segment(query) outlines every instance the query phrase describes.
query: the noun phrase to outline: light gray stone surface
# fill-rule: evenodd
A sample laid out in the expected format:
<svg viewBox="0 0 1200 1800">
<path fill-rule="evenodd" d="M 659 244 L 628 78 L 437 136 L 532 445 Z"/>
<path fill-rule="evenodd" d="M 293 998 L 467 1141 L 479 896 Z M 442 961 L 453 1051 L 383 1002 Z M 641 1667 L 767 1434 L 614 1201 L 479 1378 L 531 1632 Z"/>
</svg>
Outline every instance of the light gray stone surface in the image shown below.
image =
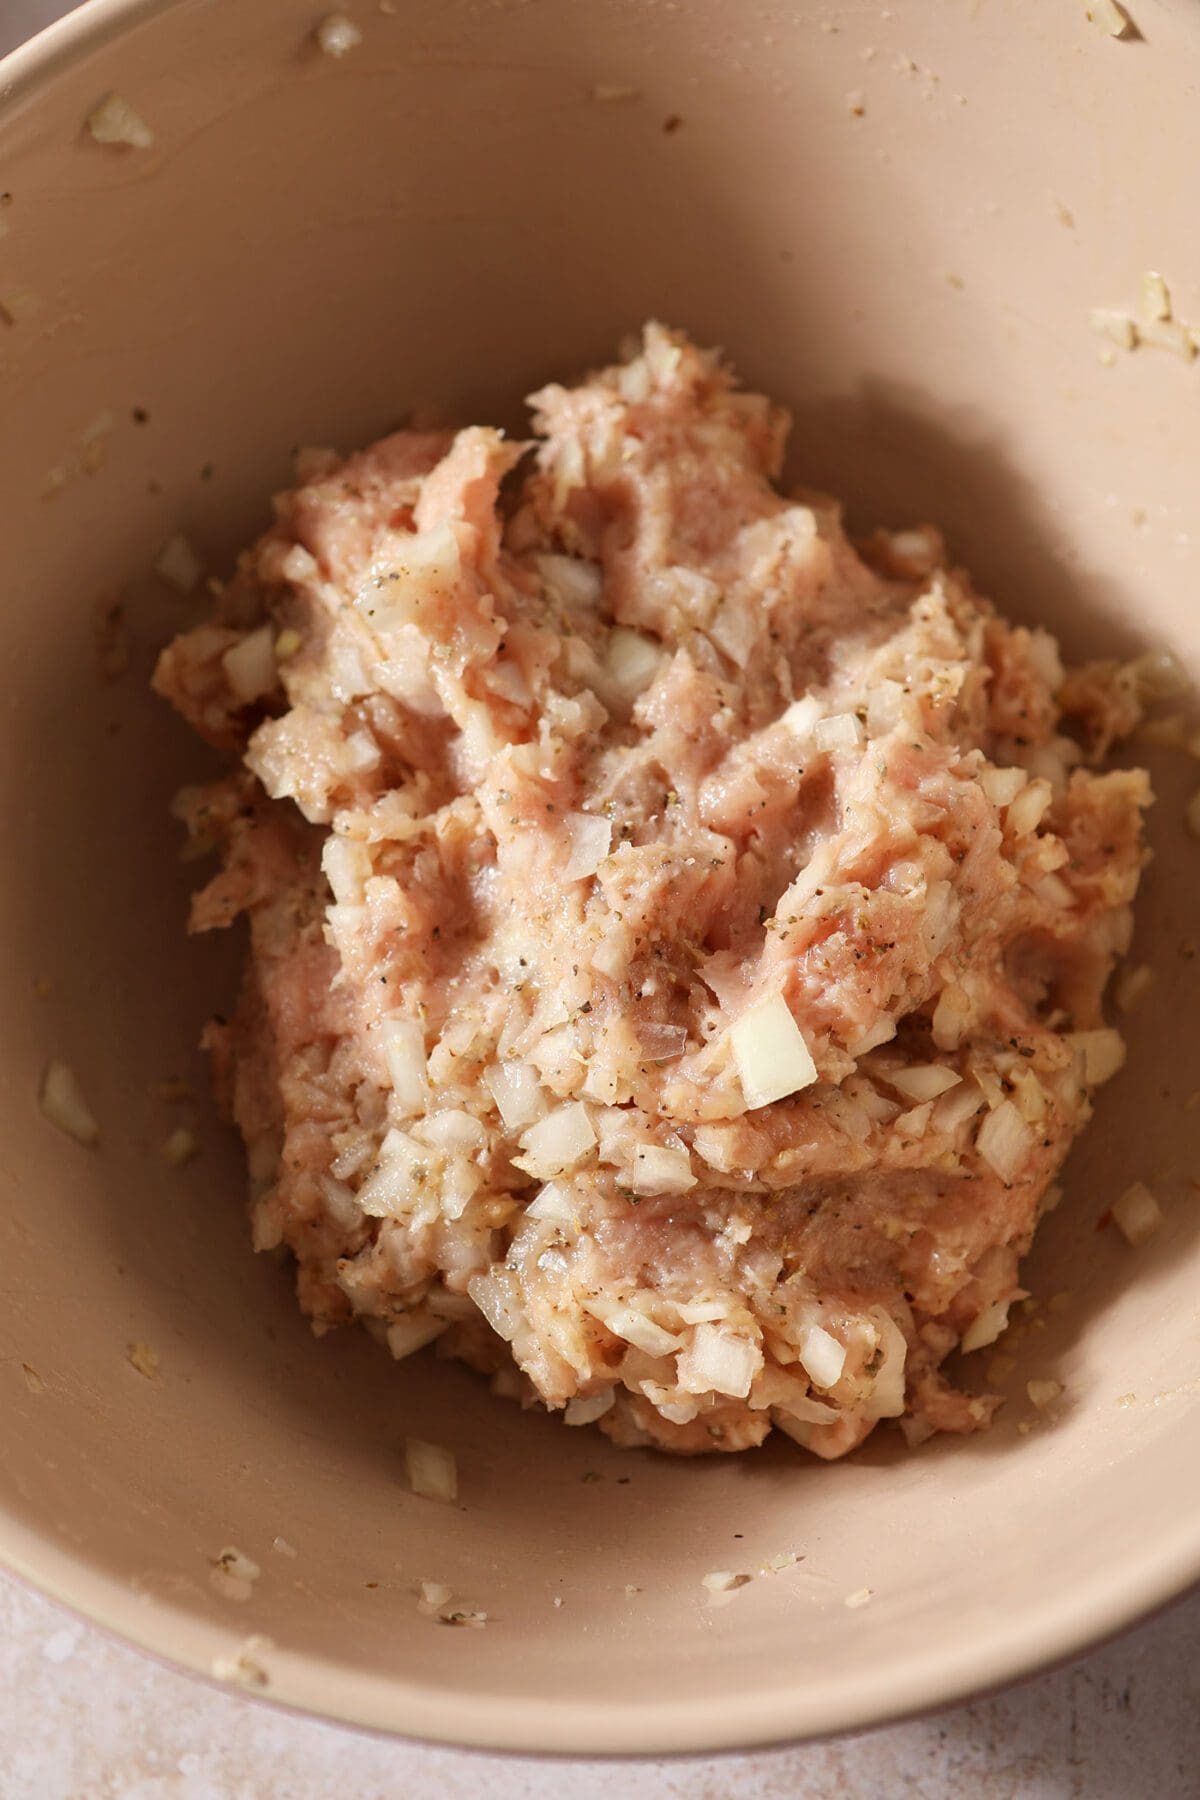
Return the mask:
<svg viewBox="0 0 1200 1800">
<path fill-rule="evenodd" d="M 117 1643 L 8 1579 L 0 1578 L 0 1800 L 332 1800 L 344 1794 L 358 1800 L 674 1800 L 1015 1800 L 1192 1800 L 1200 1793 L 1200 1597 L 1195 1597 L 1086 1660 L 1002 1694 L 937 1716 L 834 1743 L 726 1759 L 626 1764 L 486 1758 L 376 1739 L 295 1717 L 178 1674 Z"/>
<path fill-rule="evenodd" d="M 0 1800 L 329 1800 L 342 1794 L 372 1800 L 637 1800 L 988 1800 L 1195 1800 L 1200 1794 L 1200 1594 L 1081 1662 L 1002 1694 L 923 1720 L 830 1744 L 723 1760 L 611 1765 L 476 1757 L 379 1740 L 298 1718 L 194 1681 L 117 1643 L 9 1579 L 0 1576 Z M 0 0 L 0 53 L 67 8 L 55 0 Z"/>
</svg>

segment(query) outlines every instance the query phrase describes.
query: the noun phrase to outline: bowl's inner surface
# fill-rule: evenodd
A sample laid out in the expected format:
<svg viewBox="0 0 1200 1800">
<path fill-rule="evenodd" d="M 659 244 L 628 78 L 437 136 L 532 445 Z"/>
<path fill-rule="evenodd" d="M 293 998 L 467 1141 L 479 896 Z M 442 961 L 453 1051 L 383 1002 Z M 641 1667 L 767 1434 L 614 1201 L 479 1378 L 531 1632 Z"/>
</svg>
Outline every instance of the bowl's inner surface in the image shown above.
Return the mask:
<svg viewBox="0 0 1200 1800">
<path fill-rule="evenodd" d="M 1200 159 L 1200 13 L 1149 4 L 1140 41 L 1106 39 L 1074 8 L 917 0 L 888 11 L 612 0 L 519 4 L 400 0 L 393 16 L 363 10 L 364 43 L 341 63 L 311 52 L 312 9 L 298 0 L 188 0 L 109 41 L 67 28 L 59 56 L 26 57 L 0 129 L 5 204 L 0 293 L 35 296 L 0 333 L 6 673 L 0 765 L 8 855 L 0 896 L 5 1313 L 0 1329 L 0 1554 L 128 1633 L 201 1666 L 253 1632 L 281 1697 L 411 1732 L 539 1748 L 698 1748 L 851 1724 L 1009 1674 L 1117 1623 L 1200 1569 L 1190 1492 L 1200 1463 L 1195 1140 L 1196 852 L 1180 829 L 1187 770 L 1162 764 L 1136 951 L 1159 981 L 1129 1026 L 1130 1067 L 1106 1092 L 1029 1268 L 1033 1293 L 1073 1297 L 1023 1340 L 1006 1410 L 989 1436 L 906 1452 L 889 1432 L 844 1465 L 821 1467 L 785 1444 L 738 1459 L 685 1463 L 630 1453 L 490 1397 L 473 1376 L 424 1356 L 402 1366 L 351 1333 L 318 1343 L 295 1311 L 286 1270 L 248 1251 L 239 1149 L 202 1102 L 203 1157 L 176 1171 L 158 1147 L 182 1116 L 151 1091 L 168 1075 L 206 1086 L 195 1042 L 204 1017 L 230 1000 L 237 948 L 182 936 L 196 866 L 180 865 L 167 800 L 201 765 L 192 740 L 145 689 L 155 650 L 199 607 L 143 577 L 164 539 L 183 526 L 216 571 L 260 523 L 297 443 L 357 444 L 414 412 L 519 423 L 522 392 L 608 355 L 622 332 L 655 314 L 727 346 L 748 379 L 795 406 L 794 472 L 847 498 L 853 522 L 935 520 L 1005 611 L 1061 629 L 1069 655 L 1168 643 L 1196 670 L 1198 367 L 1146 349 L 1102 366 L 1087 309 L 1134 304 L 1140 270 L 1162 267 L 1181 316 L 1200 324 L 1200 251 L 1186 171 Z M 79 1149 L 38 1115 L 37 1080 L 51 1055 L 73 1065 L 103 1125 L 100 1150 Z M 1130 1179 L 1157 1177 L 1168 1223 L 1137 1256 L 1095 1222 Z M 452 1445 L 461 1465 L 457 1510 L 412 1498 L 402 1478 L 406 1434 Z M 102 150 L 79 133 L 88 108 L 116 87 L 153 123 L 153 150 Z M 132 656 L 117 680 L 98 673 L 95 608 L 124 595 Z M 490 1615 L 483 1631 L 439 1629 L 414 1604 L 423 1577 Z M 707 1607 L 700 1577 L 791 1553 L 804 1560 Z M 263 1567 L 248 1602 L 215 1593 L 209 1563 L 231 1544 Z M 1022 1433 L 1030 1375 L 1066 1383 L 1061 1416 Z M 127 1360 L 134 1342 L 158 1353 L 153 1380 Z"/>
</svg>

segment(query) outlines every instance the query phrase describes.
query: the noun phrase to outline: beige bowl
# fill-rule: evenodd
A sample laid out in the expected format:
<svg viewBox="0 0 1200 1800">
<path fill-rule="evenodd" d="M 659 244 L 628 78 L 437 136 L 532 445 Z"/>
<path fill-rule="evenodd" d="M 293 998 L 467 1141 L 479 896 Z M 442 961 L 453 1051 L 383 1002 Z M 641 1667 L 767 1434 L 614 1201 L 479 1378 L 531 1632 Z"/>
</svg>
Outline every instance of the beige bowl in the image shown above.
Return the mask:
<svg viewBox="0 0 1200 1800">
<path fill-rule="evenodd" d="M 141 578 L 170 534 L 184 527 L 216 570 L 261 520 L 296 443 L 364 441 L 414 409 L 513 421 L 531 385 L 586 366 L 649 313 L 686 325 L 796 407 L 795 469 L 847 496 L 857 521 L 936 520 L 1006 610 L 1053 624 L 1074 654 L 1165 643 L 1200 665 L 1200 367 L 1153 348 L 1106 353 L 1088 309 L 1135 307 L 1141 270 L 1162 268 L 1179 317 L 1199 324 L 1200 10 L 1183 0 L 1128 0 L 1145 37 L 1109 39 L 1072 0 L 903 0 L 890 9 L 734 0 L 356 0 L 363 42 L 340 62 L 315 52 L 313 0 L 96 0 L 3 65 L 0 422 L 5 587 L 0 1116 L 3 1146 L 0 1556 L 43 1588 L 142 1645 L 202 1672 L 256 1633 L 270 1697 L 329 1716 L 456 1743 L 551 1751 L 702 1751 L 856 1727 L 960 1696 L 1064 1656 L 1179 1592 L 1200 1573 L 1197 1114 L 1196 848 L 1181 831 L 1187 769 L 1163 766 L 1137 949 L 1159 981 L 1130 1024 L 1131 1065 L 1104 1098 L 1028 1271 L 1036 1296 L 1070 1295 L 1026 1334 L 992 1434 L 906 1453 L 890 1431 L 831 1468 L 780 1444 L 738 1459 L 683 1463 L 632 1453 L 493 1399 L 472 1375 L 424 1357 L 401 1367 L 351 1332 L 318 1343 L 295 1311 L 286 1270 L 248 1252 L 239 1150 L 203 1105 L 201 1159 L 172 1170 L 158 1146 L 184 1112 L 151 1091 L 167 1075 L 205 1085 L 196 1032 L 230 991 L 233 949 L 181 936 L 189 886 L 166 803 L 199 762 L 194 742 L 144 690 L 154 651 L 196 605 Z M 52 1055 L 75 1068 L 104 1126 L 100 1150 L 80 1149 L 38 1115 L 38 1077 Z M 408 1494 L 400 1449 L 408 1433 L 454 1446 L 462 1504 L 446 1508 Z M 1131 1179 L 1157 1177 L 1167 1223 L 1139 1254 L 1096 1223 Z M 155 131 L 152 149 L 100 148 L 81 125 L 108 89 L 124 93 Z M 95 608 L 125 591 L 130 665 L 114 680 L 98 670 Z M 490 1615 L 484 1630 L 441 1630 L 416 1610 L 422 1577 Z M 210 1563 L 229 1544 L 262 1566 L 248 1600 L 214 1591 Z M 746 1572 L 794 1551 L 804 1560 L 706 1606 L 705 1572 Z M 1063 1381 L 1063 1405 L 1030 1431 L 1026 1380 Z M 153 1379 L 128 1360 L 138 1343 L 158 1355 Z"/>
</svg>

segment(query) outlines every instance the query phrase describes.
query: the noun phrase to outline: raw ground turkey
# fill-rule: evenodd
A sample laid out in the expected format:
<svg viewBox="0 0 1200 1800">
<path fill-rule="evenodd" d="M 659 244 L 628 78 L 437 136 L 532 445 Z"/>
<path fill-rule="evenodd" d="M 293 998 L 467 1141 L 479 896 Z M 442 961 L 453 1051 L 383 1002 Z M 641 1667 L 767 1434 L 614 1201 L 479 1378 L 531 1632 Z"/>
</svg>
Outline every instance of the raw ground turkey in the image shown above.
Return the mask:
<svg viewBox="0 0 1200 1800">
<path fill-rule="evenodd" d="M 823 1458 L 846 1453 L 882 1418 L 899 1418 L 909 1440 L 986 1425 L 996 1401 L 960 1393 L 939 1371 L 949 1351 L 994 1339 L 1061 1161 L 1123 1050 L 1101 1015 L 1102 990 L 1130 935 L 1147 777 L 1083 767 L 1139 716 L 1135 685 L 1107 665 L 1064 676 L 1053 639 L 999 619 L 927 527 L 851 545 L 832 501 L 777 489 L 787 415 L 737 388 L 718 358 L 653 325 L 633 357 L 579 385 L 536 394 L 532 447 L 487 429 L 393 435 L 348 460 L 313 452 L 204 622 L 167 648 L 155 682 L 195 727 L 245 765 L 178 801 L 191 834 L 223 864 L 193 905 L 195 931 L 249 917 L 251 950 L 236 1018 L 207 1031 L 220 1095 L 248 1145 L 254 1242 L 294 1253 L 300 1302 L 318 1330 L 359 1318 L 402 1356 L 430 1342 L 492 1376 L 497 1390 L 598 1424 L 614 1441 L 690 1452 L 758 1445 L 774 1425 Z"/>
</svg>

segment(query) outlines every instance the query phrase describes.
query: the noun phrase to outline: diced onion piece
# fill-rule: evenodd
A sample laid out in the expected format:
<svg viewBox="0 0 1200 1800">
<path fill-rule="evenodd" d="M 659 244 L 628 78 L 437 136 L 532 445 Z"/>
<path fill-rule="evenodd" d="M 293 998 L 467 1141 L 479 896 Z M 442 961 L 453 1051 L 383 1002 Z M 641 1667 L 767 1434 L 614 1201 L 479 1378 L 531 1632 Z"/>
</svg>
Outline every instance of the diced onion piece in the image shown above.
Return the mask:
<svg viewBox="0 0 1200 1800">
<path fill-rule="evenodd" d="M 953 1133 L 976 1114 L 984 1103 L 985 1096 L 976 1081 L 968 1081 L 936 1100 L 932 1117 L 933 1130 L 940 1133 Z"/>
<path fill-rule="evenodd" d="M 800 1344 L 799 1359 L 814 1386 L 825 1391 L 832 1388 L 842 1376 L 846 1358 L 846 1349 L 833 1335 L 819 1326 L 812 1326 L 805 1334 Z"/>
<path fill-rule="evenodd" d="M 658 642 L 634 630 L 617 625 L 609 634 L 605 657 L 608 674 L 616 687 L 628 702 L 635 700 L 653 680 L 663 657 L 662 647 Z"/>
<path fill-rule="evenodd" d="M 1145 652 L 1129 666 L 1137 682 L 1139 693 L 1144 699 L 1157 701 L 1177 698 L 1190 691 L 1191 685 L 1186 672 L 1176 656 L 1167 650 Z"/>
<path fill-rule="evenodd" d="M 1044 1117 L 1047 1109 L 1047 1098 L 1045 1089 L 1032 1069 L 1026 1069 L 1010 1075 L 1014 1101 L 1024 1120 L 1031 1124 Z"/>
<path fill-rule="evenodd" d="M 564 1413 L 564 1422 L 570 1426 L 582 1426 L 593 1423 L 611 1409 L 615 1398 L 615 1393 L 613 1387 L 608 1387 L 593 1395 L 575 1397 L 567 1403 Z"/>
<path fill-rule="evenodd" d="M 933 568 L 939 547 L 935 536 L 925 529 L 914 527 L 889 533 L 890 550 L 893 556 L 905 562 L 918 565 L 922 572 L 929 572 Z"/>
<path fill-rule="evenodd" d="M 627 1184 L 639 1195 L 674 1194 L 686 1192 L 696 1185 L 696 1178 L 692 1171 L 689 1154 L 686 1149 L 652 1145 L 637 1146 Z"/>
<path fill-rule="evenodd" d="M 691 1325 L 716 1321 L 726 1318 L 729 1313 L 729 1303 L 725 1300 L 681 1302 L 676 1303 L 676 1310 L 682 1322 Z"/>
<path fill-rule="evenodd" d="M 512 1342 L 520 1325 L 520 1313 L 513 1272 L 499 1267 L 494 1267 L 486 1273 L 472 1276 L 467 1283 L 468 1295 L 486 1319 L 491 1328 L 504 1342 Z"/>
<path fill-rule="evenodd" d="M 262 1634 L 251 1634 L 240 1644 L 232 1655 L 218 1654 L 211 1659 L 210 1669 L 213 1677 L 221 1682 L 235 1683 L 250 1689 L 266 1687 L 269 1683 L 269 1673 L 260 1660 L 262 1653 L 274 1648 L 273 1640 Z"/>
<path fill-rule="evenodd" d="M 980 783 L 988 799 L 999 808 L 1009 806 L 1030 780 L 1025 769 L 1014 767 L 1000 767 L 988 766 L 980 772 Z"/>
<path fill-rule="evenodd" d="M 716 1324 L 701 1324 L 695 1328 L 690 1342 L 677 1359 L 678 1385 L 687 1392 L 698 1394 L 711 1391 L 742 1399 L 748 1396 L 753 1379 L 762 1365 L 762 1354 L 758 1346 L 733 1331 Z"/>
<path fill-rule="evenodd" d="M 243 704 L 249 704 L 271 691 L 278 681 L 272 629 L 268 624 L 246 634 L 241 641 L 224 652 L 221 661 L 230 688 L 236 700 Z"/>
<path fill-rule="evenodd" d="M 679 1339 L 634 1307 L 616 1302 L 592 1300 L 585 1303 L 586 1309 L 615 1335 L 651 1356 L 668 1356 L 679 1348 Z"/>
<path fill-rule="evenodd" d="M 335 13 L 324 18 L 317 26 L 315 36 L 317 44 L 322 53 L 334 59 L 341 59 L 362 42 L 362 33 L 359 27 L 343 14 Z"/>
<path fill-rule="evenodd" d="M 274 651 L 277 663 L 290 659 L 302 648 L 303 640 L 300 633 L 293 628 L 285 628 L 275 640 Z"/>
<path fill-rule="evenodd" d="M 687 1046 L 688 1036 L 686 1027 L 650 1021 L 638 1022 L 637 1031 L 639 1049 L 646 1060 L 654 1062 L 666 1062 L 682 1055 Z"/>
<path fill-rule="evenodd" d="M 1040 1410 L 1045 1410 L 1054 1404 L 1061 1396 L 1064 1390 L 1061 1383 L 1051 1378 L 1039 1379 L 1035 1378 L 1028 1381 L 1026 1385 L 1026 1392 L 1031 1403 Z"/>
<path fill-rule="evenodd" d="M 487 1135 L 480 1120 L 464 1109 L 450 1107 L 428 1114 L 415 1128 L 415 1133 L 424 1141 L 451 1154 L 468 1155 L 482 1148 Z"/>
<path fill-rule="evenodd" d="M 890 1071 L 886 1077 L 888 1084 L 916 1102 L 934 1100 L 960 1083 L 962 1078 L 956 1071 L 943 1064 L 920 1064 Z"/>
<path fill-rule="evenodd" d="M 1178 321 L 1166 319 L 1144 323 L 1137 328 L 1137 335 L 1139 344 L 1162 349 L 1189 362 L 1197 356 L 1197 347 L 1191 331 Z"/>
<path fill-rule="evenodd" d="M 536 1069 L 525 1062 L 504 1061 L 491 1065 L 484 1073 L 484 1080 L 491 1094 L 504 1125 L 510 1131 L 522 1130 L 544 1116 L 548 1106 Z"/>
<path fill-rule="evenodd" d="M 1139 286 L 1141 318 L 1146 321 L 1158 321 L 1171 319 L 1172 308 L 1169 291 L 1164 278 L 1158 271 L 1148 270 L 1141 275 Z"/>
<path fill-rule="evenodd" d="M 43 1080 L 40 1101 L 42 1113 L 52 1124 L 81 1144 L 90 1147 L 95 1145 L 99 1138 L 99 1125 L 83 1094 L 73 1070 L 65 1062 L 55 1059 L 48 1064 Z"/>
<path fill-rule="evenodd" d="M 435 1339 L 447 1328 L 449 1321 L 418 1310 L 392 1321 L 387 1328 L 386 1339 L 388 1348 L 394 1358 L 401 1360 L 423 1348 Z"/>
<path fill-rule="evenodd" d="M 869 688 L 867 700 L 867 729 L 871 736 L 884 736 L 902 724 L 909 710 L 910 704 L 901 683 L 884 677 Z"/>
<path fill-rule="evenodd" d="M 87 117 L 87 129 L 95 142 L 105 145 L 124 145 L 135 148 L 148 149 L 153 145 L 154 136 L 147 124 L 123 96 L 115 92 L 109 92 Z"/>
<path fill-rule="evenodd" d="M 176 533 L 165 543 L 154 564 L 155 574 L 182 593 L 189 594 L 196 588 L 204 573 L 203 565 L 189 541 L 182 533 Z"/>
<path fill-rule="evenodd" d="M 1009 1302 L 996 1301 L 982 1309 L 965 1332 L 961 1345 L 963 1351 L 969 1353 L 994 1343 L 1007 1327 Z"/>
<path fill-rule="evenodd" d="M 454 1502 L 457 1497 L 457 1467 L 455 1455 L 445 1447 L 414 1438 L 405 1440 L 405 1464 L 410 1488 L 414 1495 L 444 1502 Z"/>
<path fill-rule="evenodd" d="M 1064 910 L 1072 906 L 1074 897 L 1071 888 L 1056 874 L 1050 872 L 1031 884 L 1033 890 L 1046 905 Z"/>
<path fill-rule="evenodd" d="M 160 1363 L 158 1354 L 150 1345 L 142 1341 L 135 1341 L 128 1346 L 127 1354 L 130 1364 L 147 1379 L 154 1380 L 158 1374 Z"/>
<path fill-rule="evenodd" d="M 1008 806 L 1007 825 L 1015 836 L 1023 836 L 1035 832 L 1052 800 L 1052 790 L 1048 782 L 1040 778 L 1027 783 Z"/>
<path fill-rule="evenodd" d="M 572 881 L 591 877 L 610 852 L 612 833 L 612 820 L 593 814 L 575 813 L 567 816 L 564 822 L 569 842 L 569 854 L 564 873 L 564 880 Z"/>
<path fill-rule="evenodd" d="M 942 991 L 937 1001 L 931 1021 L 933 1041 L 939 1050 L 952 1050 L 957 1048 L 964 1033 L 973 1020 L 974 1010 L 970 997 L 960 985 L 951 981 Z"/>
<path fill-rule="evenodd" d="M 1067 1034 L 1067 1040 L 1084 1058 L 1084 1080 L 1087 1086 L 1100 1085 L 1115 1076 L 1124 1065 L 1126 1058 L 1126 1047 L 1120 1032 L 1110 1027 Z"/>
<path fill-rule="evenodd" d="M 933 1103 L 928 1101 L 901 1114 L 895 1121 L 895 1129 L 898 1135 L 914 1139 L 920 1138 L 925 1134 L 932 1112 Z"/>
<path fill-rule="evenodd" d="M 581 606 L 593 606 L 600 600 L 603 588 L 602 571 L 596 563 L 574 557 L 550 553 L 537 556 L 537 567 L 543 581 L 556 597 L 569 605 Z"/>
<path fill-rule="evenodd" d="M 252 1583 L 261 1577 L 261 1568 L 254 1560 L 233 1546 L 226 1546 L 220 1552 L 216 1560 L 216 1565 L 225 1572 L 239 1580 Z"/>
<path fill-rule="evenodd" d="M 799 738 L 810 739 L 814 734 L 817 724 L 824 716 L 823 704 L 811 693 L 793 701 L 781 715 L 779 723 Z"/>
<path fill-rule="evenodd" d="M 718 1594 L 732 1591 L 748 1583 L 751 1577 L 728 1570 L 716 1570 L 705 1574 L 702 1578 L 702 1586 L 711 1593 Z"/>
<path fill-rule="evenodd" d="M 537 1179 L 549 1179 L 572 1168 L 596 1146 L 597 1138 L 586 1108 L 581 1102 L 570 1102 L 556 1108 L 543 1119 L 527 1129 L 520 1140 L 523 1155 L 513 1159 L 516 1166 Z"/>
<path fill-rule="evenodd" d="M 842 713 L 824 717 L 816 722 L 813 733 L 818 748 L 823 751 L 855 747 L 862 741 L 862 727 L 857 717 L 851 713 Z"/>
<path fill-rule="evenodd" d="M 453 1597 L 453 1589 L 445 1583 L 423 1580 L 420 1583 L 420 1605 L 430 1610 L 435 1611 L 448 1604 Z"/>
<path fill-rule="evenodd" d="M 1136 331 L 1132 318 L 1118 310 L 1107 308 L 1092 308 L 1089 313 L 1089 326 L 1092 331 L 1124 350 L 1132 350 L 1136 341 Z"/>
<path fill-rule="evenodd" d="M 1057 641 L 1047 630 L 1036 628 L 1029 633 L 1028 656 L 1031 666 L 1054 695 L 1063 684 L 1064 671 Z"/>
<path fill-rule="evenodd" d="M 414 1115 L 422 1112 L 428 1097 L 427 1068 L 424 1031 L 419 1021 L 406 1017 L 394 1016 L 383 1019 L 380 1027 L 384 1056 L 394 1098 L 399 1109 L 405 1114 Z"/>
<path fill-rule="evenodd" d="M 782 995 L 777 992 L 749 1007 L 730 1028 L 730 1044 L 748 1109 L 760 1108 L 813 1084 L 817 1079 L 817 1070 L 802 1033 Z"/>
<path fill-rule="evenodd" d="M 543 1222 L 575 1227 L 578 1215 L 578 1207 L 569 1189 L 557 1182 L 546 1182 L 526 1208 L 526 1217 Z"/>
<path fill-rule="evenodd" d="M 1155 1196 L 1143 1182 L 1134 1182 L 1111 1207 L 1112 1218 L 1132 1247 L 1139 1247 L 1149 1239 L 1162 1223 L 1163 1213 Z"/>
<path fill-rule="evenodd" d="M 348 837 L 331 834 L 325 841 L 322 853 L 322 870 L 329 882 L 336 904 L 343 906 L 353 906 L 362 902 L 364 885 L 372 873 L 371 858 L 366 845 Z"/>
<path fill-rule="evenodd" d="M 862 1408 L 863 1416 L 872 1419 L 900 1416 L 904 1412 L 907 1341 L 896 1322 L 883 1307 L 870 1309 L 869 1317 L 876 1330 L 878 1348 L 881 1353 L 881 1362 L 875 1375 L 872 1389 Z"/>
<path fill-rule="evenodd" d="M 1114 996 L 1118 1009 L 1125 1013 L 1132 1012 L 1140 1003 L 1155 982 L 1155 971 L 1147 964 L 1123 968 L 1118 975 L 1114 987 Z"/>
<path fill-rule="evenodd" d="M 1006 1185 L 1011 1184 L 1027 1161 L 1034 1144 L 1034 1134 L 1012 1101 L 1005 1100 L 987 1115 L 978 1131 L 976 1143 L 980 1155 Z"/>
<path fill-rule="evenodd" d="M 196 1157 L 199 1152 L 199 1143 L 194 1132 L 183 1126 L 178 1126 L 170 1133 L 161 1146 L 161 1154 L 164 1160 L 172 1166 L 180 1166 Z"/>
<path fill-rule="evenodd" d="M 426 1166 L 435 1153 L 398 1130 L 388 1130 L 381 1146 L 379 1163 L 354 1196 L 358 1208 L 368 1216 L 385 1218 L 401 1216 L 409 1206 L 415 1189 L 421 1185 L 426 1173 Z"/>
</svg>

